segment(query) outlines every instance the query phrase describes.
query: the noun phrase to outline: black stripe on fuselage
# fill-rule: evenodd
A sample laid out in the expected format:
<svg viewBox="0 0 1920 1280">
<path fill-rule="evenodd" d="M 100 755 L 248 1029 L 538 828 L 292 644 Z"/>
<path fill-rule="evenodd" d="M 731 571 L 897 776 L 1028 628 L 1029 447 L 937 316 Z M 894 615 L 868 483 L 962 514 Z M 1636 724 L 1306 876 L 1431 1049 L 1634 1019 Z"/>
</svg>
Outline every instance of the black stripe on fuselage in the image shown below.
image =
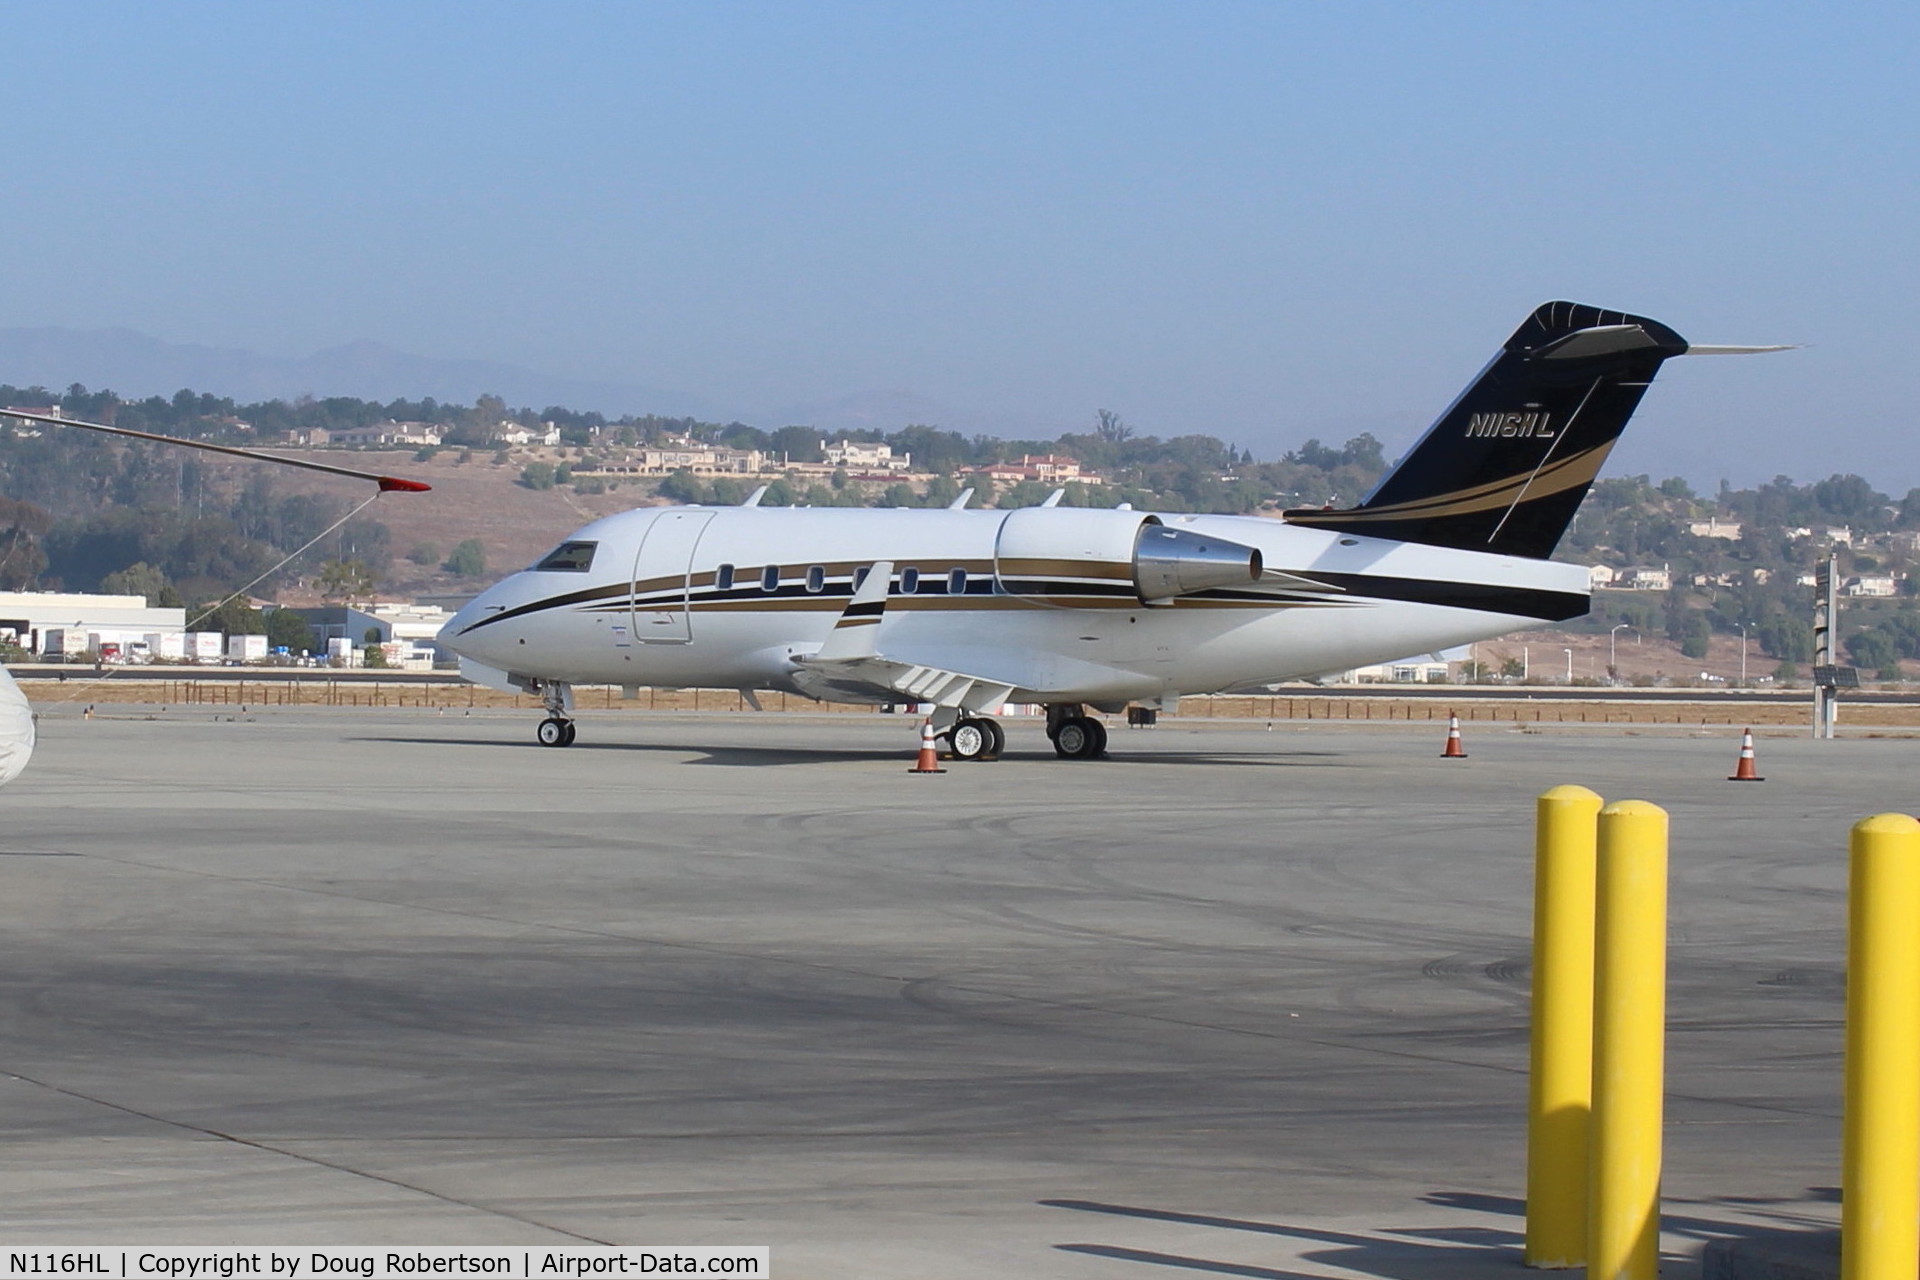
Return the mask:
<svg viewBox="0 0 1920 1280">
<path fill-rule="evenodd" d="M 630 599 L 632 587 L 626 583 L 585 589 L 514 607 L 472 623 L 459 634 L 465 635 L 506 620 L 552 609 L 623 597 Z"/>
<path fill-rule="evenodd" d="M 1269 603 L 1279 607 L 1301 603 L 1360 604 L 1370 600 L 1413 603 L 1556 621 L 1582 616 L 1589 610 L 1590 598 L 1583 594 L 1497 584 L 1316 572 L 1314 579 L 1345 590 L 1339 598 L 1291 592 L 1282 595 L 1239 589 L 1214 589 L 1179 598 L 1195 606 L 1211 601 L 1237 605 Z M 478 621 L 463 630 L 464 635 L 495 623 L 553 609 L 580 605 L 596 612 L 622 612 L 632 608 L 680 608 L 687 600 L 679 594 L 649 602 L 634 600 L 627 586 L 607 586 L 565 594 L 522 605 Z M 995 591 L 993 582 L 968 583 L 964 596 L 1018 600 L 1032 596 L 1079 597 L 1109 605 L 1119 596 L 1134 597 L 1130 586 L 1085 582 L 1017 582 L 1015 591 Z M 810 593 L 798 586 L 768 593 L 751 588 L 724 591 L 696 590 L 690 603 L 696 608 L 707 604 L 817 600 L 824 607 L 837 607 L 854 593 L 850 582 L 829 585 L 823 592 Z M 924 590 L 913 595 L 893 595 L 885 602 L 870 602 L 874 613 L 888 605 L 910 608 L 914 599 L 950 599 L 945 591 Z"/>
</svg>

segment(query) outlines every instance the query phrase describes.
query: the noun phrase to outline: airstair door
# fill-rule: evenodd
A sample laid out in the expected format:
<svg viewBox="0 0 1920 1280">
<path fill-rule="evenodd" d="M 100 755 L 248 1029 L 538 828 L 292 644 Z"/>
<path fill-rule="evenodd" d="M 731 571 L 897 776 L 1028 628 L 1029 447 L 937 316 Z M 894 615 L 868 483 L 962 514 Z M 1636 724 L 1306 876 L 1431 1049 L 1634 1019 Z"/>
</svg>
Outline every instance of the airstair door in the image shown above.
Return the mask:
<svg viewBox="0 0 1920 1280">
<path fill-rule="evenodd" d="M 637 554 L 633 576 L 633 634 L 641 643 L 684 644 L 692 640 L 689 599 L 693 557 L 702 534 L 714 515 L 713 511 L 672 509 L 662 512 L 649 527 Z"/>
</svg>

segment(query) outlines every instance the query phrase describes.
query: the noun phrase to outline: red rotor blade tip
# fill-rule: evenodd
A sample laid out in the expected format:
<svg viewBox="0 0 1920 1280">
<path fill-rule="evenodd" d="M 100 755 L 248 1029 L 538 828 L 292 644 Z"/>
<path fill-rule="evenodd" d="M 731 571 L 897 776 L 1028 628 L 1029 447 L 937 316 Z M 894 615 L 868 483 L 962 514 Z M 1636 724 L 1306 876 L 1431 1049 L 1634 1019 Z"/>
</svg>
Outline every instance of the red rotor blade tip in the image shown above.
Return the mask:
<svg viewBox="0 0 1920 1280">
<path fill-rule="evenodd" d="M 431 486 L 426 483 L 398 478 L 382 476 L 377 478 L 378 487 L 383 492 L 397 491 L 406 492 L 426 492 L 431 490 Z"/>
</svg>

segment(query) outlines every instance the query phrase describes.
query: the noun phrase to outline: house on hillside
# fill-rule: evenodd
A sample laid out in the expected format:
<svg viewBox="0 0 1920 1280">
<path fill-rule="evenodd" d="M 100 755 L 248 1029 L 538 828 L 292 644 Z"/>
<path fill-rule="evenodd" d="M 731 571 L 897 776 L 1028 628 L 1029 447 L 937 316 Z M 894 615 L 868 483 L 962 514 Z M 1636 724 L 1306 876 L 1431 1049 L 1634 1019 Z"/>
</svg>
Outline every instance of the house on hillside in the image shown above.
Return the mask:
<svg viewBox="0 0 1920 1280">
<path fill-rule="evenodd" d="M 430 424 L 414 422 L 402 423 L 389 420 L 369 427 L 351 428 L 315 428 L 292 432 L 292 442 L 313 447 L 344 446 L 373 446 L 406 447 L 437 446 L 443 441 L 438 428 Z"/>
<path fill-rule="evenodd" d="M 496 438 L 500 444 L 515 446 L 526 446 L 537 445 L 551 447 L 559 445 L 561 438 L 560 430 L 554 423 L 544 422 L 538 431 L 508 422 L 501 422 Z"/>
<path fill-rule="evenodd" d="M 1019 463 L 1009 462 L 995 463 L 974 469 L 970 474 L 983 475 L 997 483 L 1017 484 L 1026 481 L 1055 485 L 1074 483 L 1089 485 L 1103 485 L 1106 481 L 1099 475 L 1085 471 L 1077 460 L 1070 457 L 1049 454 L 1040 456 L 1024 455 Z"/>
<path fill-rule="evenodd" d="M 1619 575 L 1616 585 L 1625 589 L 1648 591 L 1666 591 L 1672 588 L 1672 576 L 1670 566 L 1663 565 L 1658 567 L 1644 566 L 1628 568 Z"/>
<path fill-rule="evenodd" d="M 906 453 L 895 457 L 890 446 L 883 443 L 858 442 L 844 439 L 830 444 L 823 438 L 821 445 L 827 467 L 834 469 L 843 469 L 849 472 L 884 473 L 911 471 L 911 453 Z"/>
</svg>

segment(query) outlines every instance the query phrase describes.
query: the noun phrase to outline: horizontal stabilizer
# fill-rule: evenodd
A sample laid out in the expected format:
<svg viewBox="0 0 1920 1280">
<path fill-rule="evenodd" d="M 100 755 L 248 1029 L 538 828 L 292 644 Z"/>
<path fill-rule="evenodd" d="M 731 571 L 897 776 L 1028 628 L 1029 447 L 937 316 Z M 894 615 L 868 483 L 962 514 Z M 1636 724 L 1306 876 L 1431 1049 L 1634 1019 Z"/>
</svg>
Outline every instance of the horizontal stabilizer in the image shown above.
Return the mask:
<svg viewBox="0 0 1920 1280">
<path fill-rule="evenodd" d="M 106 434 L 189 448 L 351 478 L 375 482 L 382 492 L 428 492 L 432 487 L 424 482 L 392 477 L 356 469 L 288 457 L 266 451 L 229 446 L 74 419 L 9 409 L 0 412 L 0 417 L 11 417 L 64 427 L 71 427 Z"/>
</svg>

